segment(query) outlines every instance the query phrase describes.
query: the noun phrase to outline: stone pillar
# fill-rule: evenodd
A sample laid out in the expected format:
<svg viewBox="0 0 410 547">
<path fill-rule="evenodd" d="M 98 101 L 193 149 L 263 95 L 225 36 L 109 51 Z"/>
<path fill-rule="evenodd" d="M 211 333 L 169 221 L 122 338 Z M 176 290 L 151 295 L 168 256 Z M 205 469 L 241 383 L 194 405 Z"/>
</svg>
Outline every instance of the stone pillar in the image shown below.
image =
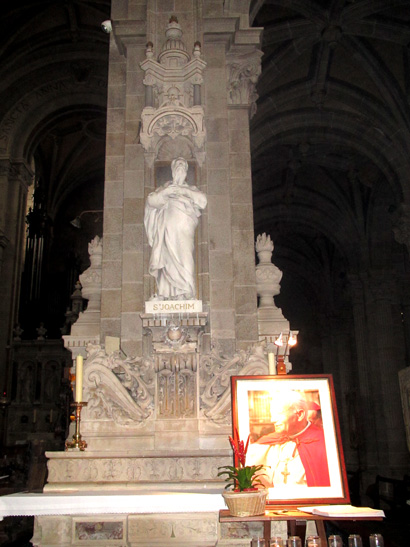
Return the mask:
<svg viewBox="0 0 410 547">
<path fill-rule="evenodd" d="M 26 164 L 22 162 L 13 162 L 5 159 L 0 162 L 0 191 L 2 198 L 0 205 L 0 255 L 1 259 L 0 280 L 0 346 L 1 350 L 0 359 L 1 366 L 0 371 L 0 387 L 7 389 L 7 368 L 9 360 L 9 354 L 12 338 L 13 326 L 17 322 L 19 289 L 20 285 L 22 259 L 21 254 L 24 247 L 23 243 L 25 235 L 25 219 L 28 186 L 32 183 L 32 175 Z"/>
<path fill-rule="evenodd" d="M 352 377 L 355 385 L 357 376 L 357 366 L 351 351 L 351 318 L 341 311 L 337 314 L 324 316 L 321 327 L 322 337 L 323 359 L 323 370 L 331 373 L 333 377 L 337 408 L 341 430 L 343 448 L 347 470 L 353 472 L 359 470 L 359 464 L 357 450 L 359 441 L 357 427 L 357 394 L 352 389 Z"/>
<path fill-rule="evenodd" d="M 106 169 L 104 207 L 104 248 L 103 255 L 101 321 L 101 340 L 103 344 L 106 335 L 121 337 L 121 348 L 129 355 L 142 354 L 142 329 L 139 315 L 143 309 L 143 218 L 144 196 L 144 157 L 142 148 L 138 142 L 139 127 L 144 100 L 143 74 L 138 64 L 144 59 L 146 36 L 146 22 L 135 18 L 131 7 L 125 8 L 123 3 L 115 2 L 113 6 L 113 31 L 110 42 L 107 122 Z"/>
<path fill-rule="evenodd" d="M 256 96 L 255 85 L 260 72 L 260 59 L 263 54 L 259 51 L 260 29 L 238 29 L 235 18 L 204 18 L 204 57 L 207 63 L 205 78 L 208 135 L 206 149 L 208 192 L 209 239 L 209 266 L 211 290 L 210 300 L 212 336 L 224 352 L 232 353 L 235 349 L 245 349 L 258 339 L 257 320 L 257 303 L 255 271 L 251 168 L 249 137 L 249 117 L 255 107 Z"/>
<path fill-rule="evenodd" d="M 254 87 L 260 70 L 259 29 L 240 28 L 247 18 L 225 16 L 220 5 L 218 16 L 208 3 L 199 12 L 197 1 L 185 2 L 183 13 L 169 14 L 170 5 L 159 2 L 137 7 L 125 2 L 113 2 L 108 98 L 108 110 L 101 304 L 101 344 L 89 344 L 84 365 L 84 399 L 90 404 L 82 410 L 82 431 L 90 450 L 115 453 L 120 450 L 152 451 L 206 450 L 207 456 L 212 457 L 212 450 L 229 449 L 227 440 L 230 429 L 230 376 L 241 371 L 257 374 L 266 372 L 267 362 L 259 347 L 248 348 L 258 343 L 249 133 L 249 114 L 254 108 Z M 197 204 L 199 221 L 194 241 L 198 294 L 205 310 L 179 313 L 180 308 L 154 310 L 154 284 L 148 266 L 151 251 L 144 227 L 144 211 L 148 194 L 171 179 L 171 160 L 182 156 L 189 162 L 188 183 L 196 186 L 209 198 L 206 209 Z M 120 341 L 122 353 L 105 351 L 107 335 Z M 216 470 L 210 463 L 207 476 Z M 180 229 L 171 222 L 171 229 Z"/>
<path fill-rule="evenodd" d="M 401 349 L 403 345 L 397 342 L 402 336 L 400 318 L 397 313 L 397 322 L 393 316 L 393 308 L 397 299 L 394 279 L 391 278 L 391 273 L 383 272 L 372 272 L 369 281 L 372 312 L 368 314 L 373 324 L 372 335 L 374 350 L 373 355 L 374 363 L 373 372 L 376 382 L 374 397 L 377 432 L 379 456 L 379 460 L 392 476 L 402 476 L 409 462 L 405 439 L 403 435 L 404 423 L 400 397 L 399 372 L 405 365 L 405 357 Z"/>
<path fill-rule="evenodd" d="M 404 436 L 402 433 L 404 428 L 401 404 L 398 373 L 404 365 L 404 354 L 401 354 L 401 344 L 397 343 L 397 338 L 402 336 L 399 314 L 396 320 L 393 315 L 393 309 L 395 298 L 394 282 L 386 272 L 371 272 L 363 282 L 360 276 L 350 276 L 352 290 L 360 393 L 359 404 L 362 426 L 360 434 L 363 439 L 368 472 L 381 465 L 389 476 L 402 476 L 408 464 L 408 455 Z"/>
<path fill-rule="evenodd" d="M 359 466 L 370 470 L 375 468 L 377 464 L 377 438 L 375 434 L 376 428 L 376 417 L 374 411 L 374 391 L 372 387 L 372 379 L 374 374 L 371 362 L 366 303 L 362 280 L 359 275 L 350 274 L 349 278 L 353 310 L 354 327 L 356 350 L 357 368 L 350 382 L 350 409 L 358 414 L 353 418 L 358 432 L 359 443 L 358 444 Z"/>
</svg>

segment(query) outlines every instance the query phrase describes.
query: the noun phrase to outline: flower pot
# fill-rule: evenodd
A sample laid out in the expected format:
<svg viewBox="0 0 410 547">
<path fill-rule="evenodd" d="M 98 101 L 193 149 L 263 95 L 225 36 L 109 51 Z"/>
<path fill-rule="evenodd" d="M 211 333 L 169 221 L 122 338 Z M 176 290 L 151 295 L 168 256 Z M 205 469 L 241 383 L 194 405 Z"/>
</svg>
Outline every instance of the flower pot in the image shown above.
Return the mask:
<svg viewBox="0 0 410 547">
<path fill-rule="evenodd" d="M 254 516 L 264 514 L 266 501 L 268 490 L 264 489 L 261 489 L 256 491 L 243 491 L 239 492 L 231 491 L 223 492 L 222 495 L 231 515 L 239 517 Z"/>
</svg>

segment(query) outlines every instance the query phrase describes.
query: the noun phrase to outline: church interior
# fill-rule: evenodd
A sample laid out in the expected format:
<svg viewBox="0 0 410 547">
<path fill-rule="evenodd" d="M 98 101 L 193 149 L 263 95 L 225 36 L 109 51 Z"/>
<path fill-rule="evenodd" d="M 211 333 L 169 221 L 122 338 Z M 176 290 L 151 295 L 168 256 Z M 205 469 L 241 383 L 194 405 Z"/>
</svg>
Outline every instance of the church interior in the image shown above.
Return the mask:
<svg viewBox="0 0 410 547">
<path fill-rule="evenodd" d="M 230 413 L 229 385 L 221 382 L 220 368 L 241 374 L 234 358 L 261 340 L 261 292 L 256 289 L 255 268 L 262 260 L 255 244 L 258 235 L 271 236 L 271 263 L 282 273 L 278 290 L 270 292 L 271 305 L 298 338 L 286 358 L 289 375 L 325 374 L 333 377 L 351 504 L 383 508 L 392 524 L 386 528 L 386 546 L 404 547 L 398 528 L 409 534 L 410 456 L 410 0 L 7 0 L 1 1 L 0 63 L 0 493 L 41 492 L 47 482 L 65 484 L 58 458 L 46 468 L 46 451 L 60 453 L 72 432 L 73 360 L 80 354 L 96 369 L 101 366 L 80 340 L 107 348 L 109 339 L 119 340 L 122 359 L 151 356 L 159 382 L 141 373 L 155 409 L 156 435 L 147 432 L 152 408 L 135 405 L 141 416 L 122 438 L 123 423 L 115 418 L 106 442 L 94 406 L 84 410 L 84 434 L 97 461 L 103 449 L 114 455 L 116 442 L 129 450 L 158 450 L 166 459 L 167 442 L 177 456 L 195 427 L 192 455 L 209 448 L 214 460 L 230 458 L 228 439 L 232 422 L 218 418 L 217 412 Z M 155 355 L 166 355 L 155 320 L 143 311 L 154 285 L 148 274 L 149 249 L 143 230 L 144 201 L 162 180 L 170 179 L 170 161 L 179 155 L 188 159 L 190 178 L 209 197 L 195 237 L 198 297 L 204 307 L 186 328 L 195 350 L 172 347 L 180 361 L 167 360 L 170 374 L 180 370 L 182 359 L 191 372 L 185 395 L 200 394 L 196 401 L 167 415 L 152 393 L 161 394 L 161 368 Z M 33 521 L 22 520 L 13 527 L 6 518 L 0 528 L 5 545 L 19 545 L 19 535 L 31 539 Z M 159 115 L 170 116 L 172 112 L 207 129 L 194 134 L 165 124 L 149 133 Z M 186 46 L 172 46 L 192 67 L 192 74 L 166 62 L 166 42 L 183 40 Z M 164 90 L 178 72 L 182 82 L 177 98 Z M 78 280 L 89 271 L 99 277 L 99 289 Z M 241 366 L 252 374 L 269 373 L 252 365 L 244 356 Z M 234 545 L 230 539 L 214 543 L 168 543 L 178 545 Z M 75 322 L 88 312 L 93 328 Z M 102 251 L 102 271 L 90 260 Z M 48 545 L 44 530 L 32 545 Z M 132 396 L 122 407 L 132 416 Z M 212 397 L 205 395 L 214 377 Z M 210 364 L 217 349 L 220 357 Z"/>
</svg>

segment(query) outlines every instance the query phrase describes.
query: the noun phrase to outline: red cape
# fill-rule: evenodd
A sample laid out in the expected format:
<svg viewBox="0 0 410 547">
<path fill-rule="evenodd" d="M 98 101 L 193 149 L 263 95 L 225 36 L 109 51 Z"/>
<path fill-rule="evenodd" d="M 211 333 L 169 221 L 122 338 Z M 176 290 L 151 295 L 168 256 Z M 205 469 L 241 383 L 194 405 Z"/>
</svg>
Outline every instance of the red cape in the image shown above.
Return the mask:
<svg viewBox="0 0 410 547">
<path fill-rule="evenodd" d="M 295 438 L 291 438 L 284 434 L 280 433 L 274 433 L 266 435 L 255 441 L 259 444 L 282 444 L 288 441 L 292 441 L 296 443 L 301 460 L 305 470 L 306 476 L 307 486 L 324 487 L 330 486 L 330 481 L 328 463 L 323 429 L 312 423 L 306 430 Z"/>
</svg>

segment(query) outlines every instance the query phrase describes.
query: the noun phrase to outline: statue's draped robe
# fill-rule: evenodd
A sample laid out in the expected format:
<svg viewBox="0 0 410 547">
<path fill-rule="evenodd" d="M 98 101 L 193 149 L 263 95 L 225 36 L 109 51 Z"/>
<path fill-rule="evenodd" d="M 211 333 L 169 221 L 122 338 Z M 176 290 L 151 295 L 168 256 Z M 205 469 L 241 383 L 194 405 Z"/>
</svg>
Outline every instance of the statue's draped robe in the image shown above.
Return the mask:
<svg viewBox="0 0 410 547">
<path fill-rule="evenodd" d="M 194 186 L 182 185 L 174 185 L 178 189 L 189 188 L 191 197 L 176 195 L 161 197 L 161 192 L 173 183 L 169 182 L 159 188 L 148 196 L 145 208 L 145 215 L 144 222 L 149 244 L 152 248 L 149 266 L 149 273 L 156 279 L 158 295 L 167 298 L 175 298 L 183 295 L 190 298 L 195 298 L 196 293 L 195 284 L 194 241 L 196 228 L 201 214 L 200 210 L 206 208 L 207 200 L 205 195 Z"/>
</svg>

